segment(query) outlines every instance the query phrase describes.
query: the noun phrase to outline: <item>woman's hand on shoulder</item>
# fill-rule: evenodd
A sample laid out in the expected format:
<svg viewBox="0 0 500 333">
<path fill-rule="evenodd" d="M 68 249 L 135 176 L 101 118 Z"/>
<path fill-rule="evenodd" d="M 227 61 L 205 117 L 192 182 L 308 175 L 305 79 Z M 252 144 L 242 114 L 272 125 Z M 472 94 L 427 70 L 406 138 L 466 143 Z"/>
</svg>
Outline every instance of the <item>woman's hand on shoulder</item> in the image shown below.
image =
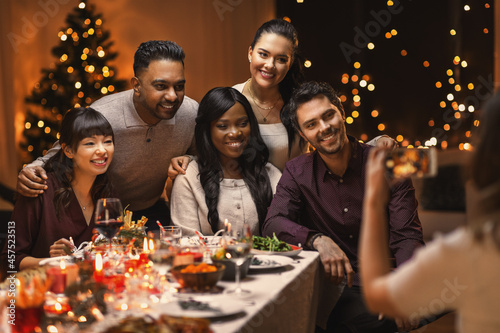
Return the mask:
<svg viewBox="0 0 500 333">
<path fill-rule="evenodd" d="M 185 174 L 188 166 L 192 159 L 190 156 L 186 155 L 182 156 L 171 158 L 171 162 L 168 169 L 168 175 L 170 179 L 174 180 L 176 176 L 180 173 L 181 174 Z"/>
</svg>

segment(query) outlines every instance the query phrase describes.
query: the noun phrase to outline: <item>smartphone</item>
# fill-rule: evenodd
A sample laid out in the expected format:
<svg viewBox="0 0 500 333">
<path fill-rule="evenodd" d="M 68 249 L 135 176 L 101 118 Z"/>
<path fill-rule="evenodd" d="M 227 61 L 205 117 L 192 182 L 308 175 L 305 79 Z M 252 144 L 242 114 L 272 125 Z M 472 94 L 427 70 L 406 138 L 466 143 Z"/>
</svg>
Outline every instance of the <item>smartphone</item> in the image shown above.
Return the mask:
<svg viewBox="0 0 500 333">
<path fill-rule="evenodd" d="M 437 153 L 436 148 L 430 147 L 432 148 L 399 148 L 387 153 L 385 162 L 387 170 L 388 176 L 392 178 L 407 178 L 413 176 L 418 178 L 429 177 L 434 177 L 437 173 Z"/>
</svg>

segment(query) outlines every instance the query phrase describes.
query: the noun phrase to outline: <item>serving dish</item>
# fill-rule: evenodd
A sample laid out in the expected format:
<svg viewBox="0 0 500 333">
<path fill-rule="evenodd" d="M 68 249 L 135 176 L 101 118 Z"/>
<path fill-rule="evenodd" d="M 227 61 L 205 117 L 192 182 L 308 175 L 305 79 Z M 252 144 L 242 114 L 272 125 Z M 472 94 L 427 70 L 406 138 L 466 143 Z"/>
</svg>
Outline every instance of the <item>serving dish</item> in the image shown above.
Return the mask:
<svg viewBox="0 0 500 333">
<path fill-rule="evenodd" d="M 278 255 L 290 257 L 293 257 L 297 255 L 301 252 L 302 252 L 303 249 L 304 248 L 289 244 L 293 250 L 289 251 L 267 251 L 255 249 L 251 249 L 251 253 L 257 255 Z"/>
<path fill-rule="evenodd" d="M 218 269 L 212 272 L 198 272 L 194 273 L 188 272 L 182 272 L 183 269 L 190 265 L 184 265 L 174 266 L 170 271 L 179 284 L 183 288 L 187 288 L 195 290 L 204 290 L 212 288 L 220 281 L 223 275 L 226 268 L 223 264 L 217 263 L 212 264 Z M 204 263 L 194 265 L 197 266 Z"/>
</svg>

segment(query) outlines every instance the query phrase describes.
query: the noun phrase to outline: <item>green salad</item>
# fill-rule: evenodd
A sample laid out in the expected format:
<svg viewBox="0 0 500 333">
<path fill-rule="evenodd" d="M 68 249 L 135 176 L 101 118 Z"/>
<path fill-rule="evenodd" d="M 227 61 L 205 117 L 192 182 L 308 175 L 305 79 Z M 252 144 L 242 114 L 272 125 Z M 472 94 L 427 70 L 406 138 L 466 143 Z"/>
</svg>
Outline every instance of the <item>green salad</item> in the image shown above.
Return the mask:
<svg viewBox="0 0 500 333">
<path fill-rule="evenodd" d="M 285 242 L 278 239 L 273 232 L 273 237 L 269 237 L 253 236 L 253 248 L 256 249 L 266 251 L 272 251 L 279 252 L 292 251 L 291 246 Z"/>
</svg>

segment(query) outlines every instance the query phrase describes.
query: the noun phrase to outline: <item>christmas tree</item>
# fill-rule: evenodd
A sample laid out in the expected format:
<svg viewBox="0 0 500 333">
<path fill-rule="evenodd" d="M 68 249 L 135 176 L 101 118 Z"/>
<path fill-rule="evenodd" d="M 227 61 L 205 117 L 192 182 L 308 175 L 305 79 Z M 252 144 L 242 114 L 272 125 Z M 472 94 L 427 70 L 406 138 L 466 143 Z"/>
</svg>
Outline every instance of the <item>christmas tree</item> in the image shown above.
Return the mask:
<svg viewBox="0 0 500 333">
<path fill-rule="evenodd" d="M 42 77 L 26 100 L 32 107 L 28 109 L 25 122 L 24 136 L 25 140 L 21 143 L 21 147 L 24 152 L 23 163 L 27 163 L 44 154 L 58 138 L 58 130 L 62 119 L 67 110 L 73 107 L 87 106 L 104 95 L 122 90 L 125 86 L 126 80 L 116 80 L 116 70 L 109 64 L 118 54 L 109 50 L 113 43 L 110 39 L 110 33 L 104 30 L 101 14 L 95 14 L 95 7 L 82 0 L 66 19 L 67 27 L 58 32 L 60 43 L 52 49 L 52 54 L 58 59 L 47 69 L 42 69 Z"/>
</svg>

